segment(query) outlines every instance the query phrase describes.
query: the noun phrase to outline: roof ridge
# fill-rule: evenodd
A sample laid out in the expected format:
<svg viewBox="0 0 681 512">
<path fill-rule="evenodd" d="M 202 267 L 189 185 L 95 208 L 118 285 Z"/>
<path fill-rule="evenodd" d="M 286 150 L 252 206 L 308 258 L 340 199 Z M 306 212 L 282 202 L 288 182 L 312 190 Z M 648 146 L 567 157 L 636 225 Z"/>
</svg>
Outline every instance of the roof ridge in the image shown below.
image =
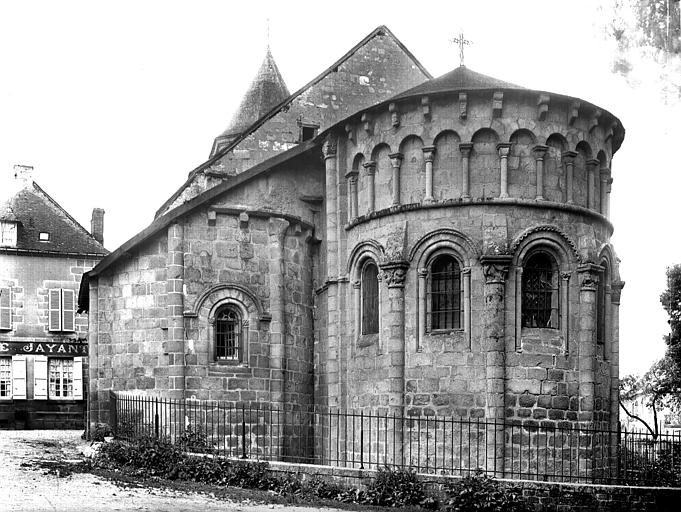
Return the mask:
<svg viewBox="0 0 681 512">
<path fill-rule="evenodd" d="M 309 82 L 297 90 L 242 132 L 219 151 L 217 151 L 215 138 L 211 157 L 190 172 L 184 184 L 166 200 L 156 212 L 154 218 L 158 218 L 182 192 L 191 182 L 197 173 L 218 161 L 249 135 L 260 127 L 288 104 L 305 91 L 320 81 L 334 69 L 340 66 L 361 48 L 378 35 L 387 35 L 392 38 L 401 50 L 410 58 L 429 80 L 433 77 L 413 54 L 385 25 L 379 25 L 340 58 Z"/>
</svg>

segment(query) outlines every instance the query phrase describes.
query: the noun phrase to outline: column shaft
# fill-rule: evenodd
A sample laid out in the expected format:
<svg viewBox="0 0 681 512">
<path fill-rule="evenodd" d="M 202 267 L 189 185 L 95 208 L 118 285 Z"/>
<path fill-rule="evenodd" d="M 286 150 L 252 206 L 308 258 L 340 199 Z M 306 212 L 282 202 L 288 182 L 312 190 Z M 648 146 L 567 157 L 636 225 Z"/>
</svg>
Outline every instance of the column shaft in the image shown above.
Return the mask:
<svg viewBox="0 0 681 512">
<path fill-rule="evenodd" d="M 403 158 L 401 153 L 396 153 L 389 155 L 391 161 L 392 171 L 392 205 L 396 206 L 400 204 L 400 170 Z"/>
<path fill-rule="evenodd" d="M 473 143 L 463 143 L 458 146 L 462 155 L 462 188 L 461 197 L 464 199 L 470 199 L 469 180 L 469 164 L 470 152 L 473 147 Z"/>
<path fill-rule="evenodd" d="M 577 155 L 577 153 L 573 151 L 567 151 L 562 154 L 562 158 L 566 168 L 566 202 L 569 204 L 574 204 L 574 160 Z"/>
<path fill-rule="evenodd" d="M 368 201 L 367 213 L 372 213 L 375 209 L 375 175 L 376 163 L 373 161 L 369 161 L 364 164 L 365 171 L 367 179 L 367 203 Z"/>
<path fill-rule="evenodd" d="M 508 157 L 510 150 L 510 144 L 506 143 L 498 143 L 497 148 L 500 159 L 500 198 L 509 198 L 508 189 Z"/>
<path fill-rule="evenodd" d="M 544 158 L 548 148 L 547 146 L 539 145 L 534 147 L 535 158 L 536 166 L 536 200 L 543 200 L 544 178 Z"/>
<path fill-rule="evenodd" d="M 184 262 L 183 226 L 179 222 L 169 225 L 167 236 L 166 290 L 167 296 L 167 338 L 165 342 L 163 351 L 168 354 L 169 359 L 168 363 L 169 367 L 170 387 L 169 394 L 171 398 L 184 399 L 186 390 L 186 361 L 185 356 L 183 304 Z"/>
<path fill-rule="evenodd" d="M 422 148 L 425 160 L 425 193 L 423 201 L 425 203 L 430 203 L 434 201 L 433 178 L 433 165 L 435 150 L 435 146 L 427 146 Z"/>
</svg>

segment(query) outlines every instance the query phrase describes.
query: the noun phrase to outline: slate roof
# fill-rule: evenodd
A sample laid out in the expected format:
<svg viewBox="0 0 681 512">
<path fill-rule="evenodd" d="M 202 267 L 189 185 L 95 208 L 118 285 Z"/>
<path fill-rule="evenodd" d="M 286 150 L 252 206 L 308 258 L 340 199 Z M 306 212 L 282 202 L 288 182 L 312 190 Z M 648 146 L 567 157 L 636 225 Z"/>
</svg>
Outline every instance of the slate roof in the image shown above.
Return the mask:
<svg viewBox="0 0 681 512">
<path fill-rule="evenodd" d="M 280 103 L 290 96 L 290 93 L 268 47 L 266 55 L 261 66 L 238 108 L 234 114 L 228 126 L 218 138 L 239 135 Z"/>
<path fill-rule="evenodd" d="M 11 220 L 19 222 L 17 233 L 17 247 L 0 247 L 0 252 L 26 252 L 59 255 L 104 256 L 109 253 L 98 241 L 41 188 L 36 184 L 31 182 L 0 205 L 0 220 Z M 39 236 L 41 232 L 49 233 L 49 241 L 40 241 Z"/>
<path fill-rule="evenodd" d="M 432 79 L 399 94 L 393 97 L 392 100 L 418 95 L 428 95 L 459 90 L 465 91 L 495 89 L 507 89 L 527 90 L 526 88 L 485 75 L 471 70 L 464 66 L 459 66 L 453 70 L 439 77 Z"/>
</svg>

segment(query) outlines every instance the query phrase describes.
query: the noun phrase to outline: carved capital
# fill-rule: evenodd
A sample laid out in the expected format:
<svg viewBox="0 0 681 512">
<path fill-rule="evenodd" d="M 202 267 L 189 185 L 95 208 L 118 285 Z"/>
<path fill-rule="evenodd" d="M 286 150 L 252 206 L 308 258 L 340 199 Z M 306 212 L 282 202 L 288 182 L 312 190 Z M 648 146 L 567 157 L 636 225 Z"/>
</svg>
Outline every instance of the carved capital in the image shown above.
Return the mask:
<svg viewBox="0 0 681 512">
<path fill-rule="evenodd" d="M 424 146 L 422 149 L 424 156 L 425 162 L 428 162 L 432 163 L 434 159 L 436 149 L 435 146 Z"/>
<path fill-rule="evenodd" d="M 459 145 L 459 149 L 462 154 L 464 158 L 468 158 L 473 147 L 473 143 L 460 143 Z"/>
<path fill-rule="evenodd" d="M 503 158 L 507 158 L 509 154 L 511 146 L 511 144 L 509 143 L 498 143 L 496 147 L 500 157 Z"/>
<path fill-rule="evenodd" d="M 389 155 L 390 160 L 393 168 L 398 168 L 401 166 L 403 159 L 403 154 L 398 152 Z"/>
<path fill-rule="evenodd" d="M 353 289 L 359 290 L 361 287 L 361 281 L 357 280 L 353 281 L 352 281 L 351 285 Z"/>
<path fill-rule="evenodd" d="M 419 277 L 422 278 L 426 278 L 428 274 L 428 269 L 426 268 L 419 268 L 417 272 Z"/>
<path fill-rule="evenodd" d="M 325 159 L 331 158 L 335 158 L 337 153 L 337 143 L 335 138 L 328 137 L 324 142 L 322 146 L 322 152 Z"/>
<path fill-rule="evenodd" d="M 547 151 L 548 151 L 548 146 L 544 145 L 537 145 L 533 147 L 533 151 L 536 160 L 543 160 Z"/>
<path fill-rule="evenodd" d="M 486 284 L 504 284 L 507 276 L 510 264 L 512 259 L 512 255 L 490 255 L 488 256 L 481 256 L 480 261 L 483 266 L 483 272 Z"/>
<path fill-rule="evenodd" d="M 597 159 L 590 159 L 586 161 L 586 164 L 589 169 L 589 170 L 594 171 L 597 169 L 601 162 Z"/>
<path fill-rule="evenodd" d="M 621 297 L 621 292 L 625 284 L 624 280 L 611 283 L 611 303 L 619 306 Z"/>
<path fill-rule="evenodd" d="M 366 174 L 369 175 L 374 175 L 376 170 L 376 162 L 374 161 L 368 161 L 363 164 L 363 166 Z"/>
<path fill-rule="evenodd" d="M 359 172 L 357 169 L 351 169 L 346 172 L 345 176 L 348 181 L 356 183 Z"/>
<path fill-rule="evenodd" d="M 604 267 L 588 263 L 579 267 L 578 270 L 580 281 L 580 290 L 587 291 L 591 291 L 595 292 L 597 290 L 599 279 L 599 275 L 602 271 Z"/>
<path fill-rule="evenodd" d="M 409 264 L 403 261 L 391 262 L 381 265 L 383 279 L 387 282 L 389 288 L 400 288 L 404 287 L 407 271 Z"/>
<path fill-rule="evenodd" d="M 610 179 L 611 173 L 610 169 L 605 167 L 600 169 L 600 179 L 602 182 L 606 182 Z"/>
<path fill-rule="evenodd" d="M 562 271 L 564 272 L 560 272 L 561 279 L 565 281 L 568 281 L 570 278 L 572 274 L 572 272 L 566 271 Z"/>
<path fill-rule="evenodd" d="M 562 153 L 562 160 L 565 164 L 570 165 L 574 164 L 574 160 L 578 155 L 578 153 L 574 151 L 566 151 Z"/>
</svg>

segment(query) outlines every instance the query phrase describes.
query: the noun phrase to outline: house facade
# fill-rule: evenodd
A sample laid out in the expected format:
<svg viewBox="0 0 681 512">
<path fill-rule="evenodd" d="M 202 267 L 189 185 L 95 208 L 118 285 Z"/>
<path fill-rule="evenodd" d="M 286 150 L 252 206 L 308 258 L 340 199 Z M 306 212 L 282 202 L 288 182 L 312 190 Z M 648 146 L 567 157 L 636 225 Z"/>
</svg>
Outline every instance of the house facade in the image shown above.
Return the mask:
<svg viewBox="0 0 681 512">
<path fill-rule="evenodd" d="M 3 228 L 0 243 L 0 413 L 1 425 L 10 428 L 82 428 L 85 423 L 88 366 L 87 317 L 76 312 L 78 290 L 83 273 L 91 269 L 108 252 L 102 247 L 103 211 L 98 209 L 93 212 L 93 234 L 88 233 L 41 188 L 32 179 L 30 166 L 14 166 L 16 191 L 0 206 L 0 224 Z"/>
</svg>

